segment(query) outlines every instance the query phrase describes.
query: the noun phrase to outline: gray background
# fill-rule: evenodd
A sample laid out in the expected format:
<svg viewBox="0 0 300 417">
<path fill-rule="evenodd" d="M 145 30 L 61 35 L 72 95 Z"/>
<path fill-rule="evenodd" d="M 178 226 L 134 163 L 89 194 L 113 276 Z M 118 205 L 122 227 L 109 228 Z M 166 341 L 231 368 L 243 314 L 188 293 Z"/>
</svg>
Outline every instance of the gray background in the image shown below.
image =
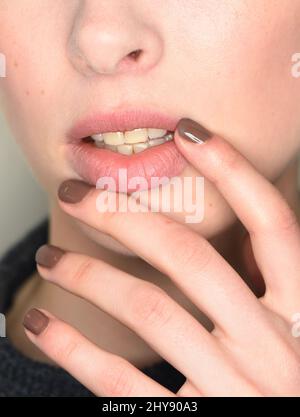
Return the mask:
<svg viewBox="0 0 300 417">
<path fill-rule="evenodd" d="M 0 203 L 0 257 L 4 253 L 6 249 L 19 239 L 19 238 L 47 215 L 47 203 L 45 194 L 41 191 L 21 153 L 14 141 L 0 111 L 0 188 L 1 192 Z"/>
</svg>

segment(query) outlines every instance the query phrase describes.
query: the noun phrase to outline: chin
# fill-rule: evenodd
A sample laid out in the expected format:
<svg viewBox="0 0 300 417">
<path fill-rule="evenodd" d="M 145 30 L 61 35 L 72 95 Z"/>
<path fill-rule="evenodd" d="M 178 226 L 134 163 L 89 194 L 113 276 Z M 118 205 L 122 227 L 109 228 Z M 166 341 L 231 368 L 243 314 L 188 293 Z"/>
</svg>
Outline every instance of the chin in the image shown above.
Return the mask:
<svg viewBox="0 0 300 417">
<path fill-rule="evenodd" d="M 105 249 L 116 253 L 117 254 L 126 256 L 131 257 L 136 257 L 138 256 L 120 243 L 115 239 L 108 235 L 98 231 L 91 227 L 82 223 L 78 223 L 79 228 L 84 235 L 94 243 Z"/>
<path fill-rule="evenodd" d="M 184 219 L 189 213 L 177 213 L 173 215 L 169 214 L 166 216 L 172 219 L 187 226 L 203 237 L 209 240 L 223 233 L 235 224 L 237 220 L 237 218 L 228 205 L 224 204 L 221 210 L 212 206 L 208 207 L 207 212 L 202 222 L 194 224 L 186 224 Z M 78 222 L 79 228 L 84 235 L 93 242 L 105 249 L 120 255 L 136 258 L 138 256 L 115 239 L 108 235 L 82 223 Z"/>
</svg>

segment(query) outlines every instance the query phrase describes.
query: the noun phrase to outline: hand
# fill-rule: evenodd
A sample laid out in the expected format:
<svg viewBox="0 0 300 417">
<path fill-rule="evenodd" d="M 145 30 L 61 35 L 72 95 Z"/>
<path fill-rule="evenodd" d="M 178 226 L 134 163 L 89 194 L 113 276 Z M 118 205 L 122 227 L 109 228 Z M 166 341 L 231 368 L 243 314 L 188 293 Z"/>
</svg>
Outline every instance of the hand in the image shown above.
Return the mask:
<svg viewBox="0 0 300 417">
<path fill-rule="evenodd" d="M 183 139 L 176 130 L 175 140 L 182 153 L 207 179 L 213 182 L 229 203 L 249 233 L 255 259 L 266 284 L 266 294 L 258 300 L 239 275 L 212 246 L 209 242 L 186 226 L 173 221 L 160 213 L 99 213 L 96 209 L 96 200 L 100 191 L 77 181 L 70 181 L 60 189 L 60 197 L 67 188 L 69 196 L 76 194 L 78 202 L 73 204 L 60 201 L 61 208 L 68 214 L 97 229 L 109 234 L 170 278 L 193 303 L 211 319 L 215 327 L 211 334 L 191 315 L 158 287 L 119 270 L 101 261 L 80 254 L 66 253 L 52 247 L 42 247 L 39 258 L 48 260 L 37 268 L 42 277 L 88 300 L 132 329 L 165 359 L 186 376 L 187 380 L 176 396 L 233 396 L 300 395 L 300 342 L 292 333 L 292 316 L 300 311 L 300 233 L 296 217 L 276 188 L 262 176 L 228 142 L 216 135 L 210 135 L 194 124 L 193 134 L 206 141 L 196 144 Z M 41 318 L 30 324 L 30 312 L 25 321 L 27 335 L 35 345 L 98 396 L 175 396 L 171 392 L 143 374 L 125 359 L 101 350 L 68 325 L 47 312 L 39 313 Z M 181 125 L 181 136 L 186 131 Z"/>
</svg>

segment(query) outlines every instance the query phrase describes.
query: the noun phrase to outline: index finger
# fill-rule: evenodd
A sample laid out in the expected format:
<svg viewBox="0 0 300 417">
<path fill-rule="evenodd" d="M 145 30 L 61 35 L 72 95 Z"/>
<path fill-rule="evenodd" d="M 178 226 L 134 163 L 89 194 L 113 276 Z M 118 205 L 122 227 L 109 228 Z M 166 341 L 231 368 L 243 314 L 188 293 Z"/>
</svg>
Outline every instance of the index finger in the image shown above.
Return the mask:
<svg viewBox="0 0 300 417">
<path fill-rule="evenodd" d="M 176 144 L 187 159 L 210 181 L 215 185 L 228 202 L 248 231 L 250 235 L 253 251 L 257 264 L 265 280 L 268 291 L 281 298 L 283 302 L 290 306 L 292 296 L 299 293 L 300 281 L 300 264 L 299 260 L 300 246 L 300 238 L 299 227 L 296 216 L 278 190 L 251 165 L 251 163 L 223 138 L 210 132 L 191 119 L 182 119 L 177 126 L 175 137 Z"/>
<path fill-rule="evenodd" d="M 243 324 L 252 322 L 253 314 L 262 323 L 264 313 L 256 298 L 238 274 L 213 247 L 208 241 L 189 228 L 168 218 L 161 213 L 145 212 L 118 211 L 99 213 L 96 203 L 98 197 L 107 192 L 97 190 L 81 182 L 71 180 L 62 184 L 59 191 L 60 205 L 66 212 L 92 227 L 105 232 L 113 237 L 173 280 L 174 282 L 187 296 L 197 306 L 221 329 L 232 336 L 243 337 L 246 341 L 249 336 L 249 323 L 247 331 Z M 67 204 L 63 201 L 72 201 L 71 194 L 78 193 L 86 194 L 88 190 L 88 194 L 77 204 Z M 125 194 L 119 194 L 118 200 L 125 209 L 129 197 Z M 253 324 L 253 331 L 257 331 L 257 324 Z M 65 191 L 69 195 L 66 199 Z"/>
</svg>

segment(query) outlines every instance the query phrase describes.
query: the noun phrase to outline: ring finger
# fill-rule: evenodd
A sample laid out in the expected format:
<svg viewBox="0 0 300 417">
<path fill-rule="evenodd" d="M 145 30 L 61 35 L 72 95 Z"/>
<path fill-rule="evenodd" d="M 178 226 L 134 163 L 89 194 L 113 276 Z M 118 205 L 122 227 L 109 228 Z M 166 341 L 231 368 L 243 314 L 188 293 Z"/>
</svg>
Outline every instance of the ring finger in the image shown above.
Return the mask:
<svg viewBox="0 0 300 417">
<path fill-rule="evenodd" d="M 208 395 L 236 395 L 242 391 L 247 393 L 254 394 L 254 390 L 244 378 L 231 365 L 226 356 L 219 346 L 216 339 L 207 332 L 197 320 L 158 287 L 141 280 L 115 268 L 102 261 L 93 259 L 81 254 L 65 253 L 55 247 L 43 246 L 37 254 L 37 260 L 44 265 L 38 265 L 39 272 L 43 277 L 80 296 L 91 302 L 135 331 L 139 335 L 163 357 L 187 377 L 190 382 Z M 51 257 L 60 261 L 50 268 L 45 267 L 46 258 L 48 264 Z M 218 377 L 222 373 L 222 380 Z"/>
</svg>

